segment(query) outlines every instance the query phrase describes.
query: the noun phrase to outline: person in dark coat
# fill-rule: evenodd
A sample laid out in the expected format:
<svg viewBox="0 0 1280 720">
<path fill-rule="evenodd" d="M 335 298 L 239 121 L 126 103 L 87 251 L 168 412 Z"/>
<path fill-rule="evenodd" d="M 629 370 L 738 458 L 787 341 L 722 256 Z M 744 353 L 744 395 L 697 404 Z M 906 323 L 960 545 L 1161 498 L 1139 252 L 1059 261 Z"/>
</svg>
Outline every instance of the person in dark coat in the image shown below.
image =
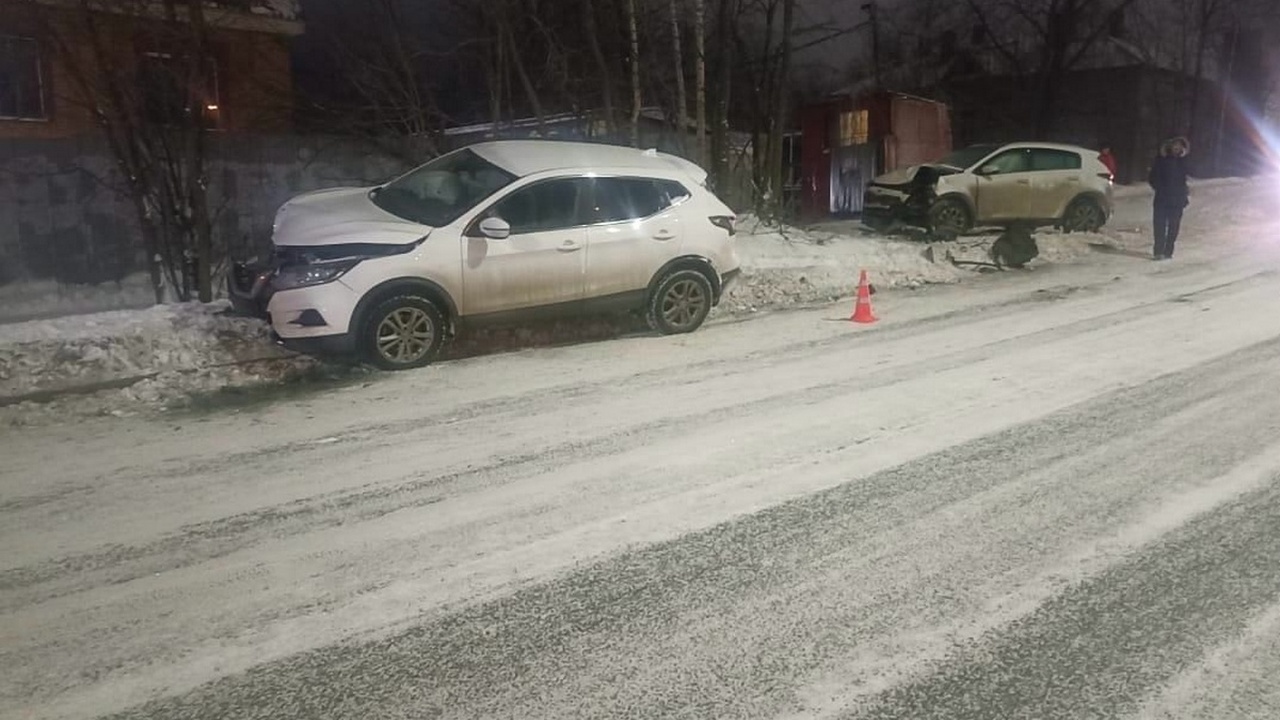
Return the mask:
<svg viewBox="0 0 1280 720">
<path fill-rule="evenodd" d="M 1184 210 L 1189 203 L 1188 175 L 1186 158 L 1189 152 L 1189 141 L 1180 137 L 1166 141 L 1152 164 L 1149 175 L 1149 183 L 1154 191 L 1153 209 L 1154 231 L 1153 259 L 1158 260 L 1167 260 L 1172 258 L 1180 230 Z"/>
</svg>

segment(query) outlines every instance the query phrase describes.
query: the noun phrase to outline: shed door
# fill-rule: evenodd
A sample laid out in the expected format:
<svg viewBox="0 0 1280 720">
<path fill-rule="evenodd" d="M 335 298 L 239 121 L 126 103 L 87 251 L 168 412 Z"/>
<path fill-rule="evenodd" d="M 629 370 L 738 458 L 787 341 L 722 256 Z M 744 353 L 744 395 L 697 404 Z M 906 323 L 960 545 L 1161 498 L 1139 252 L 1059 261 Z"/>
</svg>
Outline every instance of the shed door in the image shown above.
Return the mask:
<svg viewBox="0 0 1280 720">
<path fill-rule="evenodd" d="M 838 215 L 861 213 L 863 207 L 863 194 L 868 184 L 876 176 L 877 158 L 876 145 L 871 142 L 868 110 L 842 111 L 836 130 L 837 134 L 831 154 L 831 190 L 830 194 L 831 212 Z"/>
</svg>

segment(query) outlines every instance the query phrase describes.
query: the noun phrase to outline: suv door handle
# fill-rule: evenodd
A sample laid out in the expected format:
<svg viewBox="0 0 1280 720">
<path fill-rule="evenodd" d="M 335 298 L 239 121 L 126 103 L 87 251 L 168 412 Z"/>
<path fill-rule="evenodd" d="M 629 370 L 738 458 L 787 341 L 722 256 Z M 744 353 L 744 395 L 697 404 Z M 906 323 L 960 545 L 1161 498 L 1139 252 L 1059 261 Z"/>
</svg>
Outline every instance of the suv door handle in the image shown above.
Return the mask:
<svg viewBox="0 0 1280 720">
<path fill-rule="evenodd" d="M 675 236 L 675 234 L 667 230 L 660 230 L 653 235 L 653 239 L 665 241 L 665 240 L 672 240 Z"/>
<path fill-rule="evenodd" d="M 572 252 L 581 249 L 582 245 L 572 240 L 566 240 L 557 248 L 561 252 Z"/>
<path fill-rule="evenodd" d="M 1025 185 L 1030 185 L 1031 181 L 1028 179 L 1021 179 L 1016 181 L 1018 183 L 1016 184 Z"/>
</svg>

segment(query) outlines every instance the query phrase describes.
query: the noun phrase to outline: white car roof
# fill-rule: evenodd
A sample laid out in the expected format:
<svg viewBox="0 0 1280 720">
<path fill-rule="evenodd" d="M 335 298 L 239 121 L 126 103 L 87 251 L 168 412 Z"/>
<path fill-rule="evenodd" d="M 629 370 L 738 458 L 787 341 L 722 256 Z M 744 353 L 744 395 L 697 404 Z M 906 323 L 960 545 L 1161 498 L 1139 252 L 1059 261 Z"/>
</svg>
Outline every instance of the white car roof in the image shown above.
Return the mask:
<svg viewBox="0 0 1280 720">
<path fill-rule="evenodd" d="M 696 164 L 674 155 L 622 146 L 594 143 L 552 140 L 500 140 L 484 142 L 467 147 L 485 159 L 520 177 L 551 171 L 580 169 L 587 171 L 649 170 L 667 173 L 678 172 L 701 182 L 707 173 Z"/>
<path fill-rule="evenodd" d="M 1048 142 L 1011 142 L 1000 146 L 1000 149 L 1019 149 L 1024 148 L 1057 150 L 1089 154 L 1098 152 L 1081 146 L 1067 144 Z"/>
</svg>

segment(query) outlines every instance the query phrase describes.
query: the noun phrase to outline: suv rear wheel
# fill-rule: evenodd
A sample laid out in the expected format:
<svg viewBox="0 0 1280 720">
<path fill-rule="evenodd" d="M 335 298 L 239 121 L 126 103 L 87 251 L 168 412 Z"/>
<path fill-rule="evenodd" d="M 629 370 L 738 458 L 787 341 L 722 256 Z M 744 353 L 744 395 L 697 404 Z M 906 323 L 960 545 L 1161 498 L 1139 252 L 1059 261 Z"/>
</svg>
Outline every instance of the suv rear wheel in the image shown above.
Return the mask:
<svg viewBox="0 0 1280 720">
<path fill-rule="evenodd" d="M 654 330 L 667 335 L 693 332 L 703 324 L 712 307 L 713 287 L 704 273 L 691 269 L 674 270 L 662 278 L 651 298 L 648 313 L 649 324 Z"/>
<path fill-rule="evenodd" d="M 1069 206 L 1063 216 L 1062 227 L 1068 232 L 1096 232 L 1102 227 L 1105 221 L 1102 209 L 1096 201 L 1086 197 L 1075 199 Z"/>
<path fill-rule="evenodd" d="M 359 348 L 368 361 L 383 370 L 402 370 L 425 366 L 435 359 L 444 341 L 444 323 L 442 314 L 432 302 L 420 296 L 401 295 L 386 299 L 375 306 L 366 319 L 359 340 Z"/>
</svg>

